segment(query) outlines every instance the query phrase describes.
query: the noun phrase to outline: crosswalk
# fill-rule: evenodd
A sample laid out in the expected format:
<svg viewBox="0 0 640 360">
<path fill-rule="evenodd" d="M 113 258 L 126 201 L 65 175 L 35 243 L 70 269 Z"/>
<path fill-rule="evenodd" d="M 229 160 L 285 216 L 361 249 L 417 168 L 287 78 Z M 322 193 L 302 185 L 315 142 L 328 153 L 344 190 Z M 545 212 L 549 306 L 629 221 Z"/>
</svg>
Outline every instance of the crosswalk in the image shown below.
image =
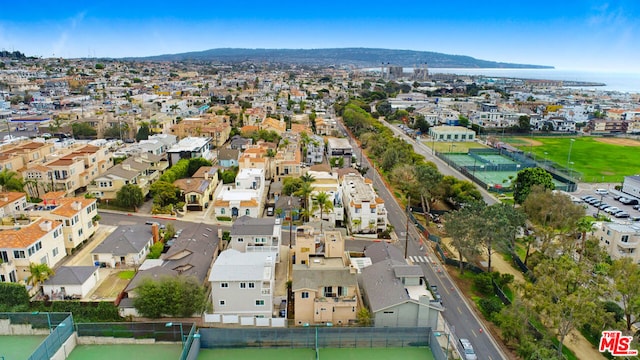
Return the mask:
<svg viewBox="0 0 640 360">
<path fill-rule="evenodd" d="M 424 263 L 428 263 L 431 261 L 425 256 L 409 256 L 409 260 L 410 259 L 412 263 L 417 263 L 421 262 Z"/>
</svg>

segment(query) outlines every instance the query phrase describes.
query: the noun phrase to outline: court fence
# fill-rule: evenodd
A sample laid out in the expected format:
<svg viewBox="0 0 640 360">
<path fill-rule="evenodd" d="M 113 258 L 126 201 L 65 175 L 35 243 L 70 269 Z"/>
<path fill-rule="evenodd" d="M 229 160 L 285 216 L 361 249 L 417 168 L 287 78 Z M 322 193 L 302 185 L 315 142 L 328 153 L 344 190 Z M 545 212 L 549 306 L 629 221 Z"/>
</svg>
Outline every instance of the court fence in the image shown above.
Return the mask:
<svg viewBox="0 0 640 360">
<path fill-rule="evenodd" d="M 431 345 L 431 328 L 425 327 L 340 327 L 310 326 L 308 327 L 278 328 L 235 328 L 231 329 L 219 328 L 200 328 L 200 335 L 201 347 L 206 349 L 229 348 L 307 348 L 311 349 L 320 348 L 345 348 L 426 347 Z"/>
<path fill-rule="evenodd" d="M 63 347 L 65 342 L 73 335 L 74 330 L 72 313 L 66 313 L 67 316 L 64 320 L 60 321 L 49 322 L 50 326 L 50 333 L 34 352 L 29 356 L 29 360 L 51 360 L 57 352 Z M 38 313 L 33 315 L 39 315 Z M 65 357 L 66 359 L 66 352 Z"/>
</svg>

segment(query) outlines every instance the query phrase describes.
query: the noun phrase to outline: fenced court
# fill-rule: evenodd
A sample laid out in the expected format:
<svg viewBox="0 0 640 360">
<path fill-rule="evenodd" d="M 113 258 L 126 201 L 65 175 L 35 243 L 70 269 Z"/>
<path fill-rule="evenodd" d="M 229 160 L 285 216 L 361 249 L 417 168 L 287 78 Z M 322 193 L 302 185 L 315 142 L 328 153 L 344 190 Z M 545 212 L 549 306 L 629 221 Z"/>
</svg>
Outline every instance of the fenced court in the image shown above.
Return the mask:
<svg viewBox="0 0 640 360">
<path fill-rule="evenodd" d="M 6 360 L 27 360 L 32 352 L 43 342 L 47 335 L 8 335 L 6 336 L 0 336 L 0 359 L 4 358 Z"/>
<path fill-rule="evenodd" d="M 384 360 L 391 359 L 414 360 L 433 360 L 434 358 L 429 348 L 418 347 L 410 348 L 362 348 L 352 349 L 320 348 L 318 354 L 318 359 L 345 360 Z M 197 360 L 251 360 L 255 359 L 268 360 L 282 360 L 289 359 L 312 360 L 316 359 L 316 354 L 314 349 L 280 349 L 202 349 Z"/>
<path fill-rule="evenodd" d="M 114 345 L 77 345 L 68 358 L 70 360 L 106 360 L 121 359 L 152 360 L 174 360 L 179 359 L 182 351 L 181 345 L 177 344 L 154 344 L 144 345 L 124 344 Z"/>
</svg>

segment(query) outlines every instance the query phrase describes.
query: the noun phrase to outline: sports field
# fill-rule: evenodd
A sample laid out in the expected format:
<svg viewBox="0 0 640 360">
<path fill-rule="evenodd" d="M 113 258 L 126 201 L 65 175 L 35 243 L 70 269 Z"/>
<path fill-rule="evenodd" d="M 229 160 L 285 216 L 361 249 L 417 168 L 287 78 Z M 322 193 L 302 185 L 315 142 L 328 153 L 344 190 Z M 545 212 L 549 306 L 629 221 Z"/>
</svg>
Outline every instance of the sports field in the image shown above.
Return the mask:
<svg viewBox="0 0 640 360">
<path fill-rule="evenodd" d="M 44 340 L 47 336 L 19 336 L 0 336 L 0 359 L 11 360 L 27 360 L 29 357 L 38 347 Z"/>
<path fill-rule="evenodd" d="M 625 138 L 565 137 L 561 138 L 553 137 L 540 137 L 528 138 L 521 137 L 517 138 L 505 138 L 505 141 L 527 153 L 532 151 L 537 161 L 550 160 L 563 167 L 569 166 L 572 170 L 582 174 L 578 177 L 584 182 L 622 182 L 624 176 L 633 175 L 640 172 L 640 141 Z M 569 160 L 569 151 L 571 147 L 571 155 Z M 572 145 L 571 139 L 575 140 Z"/>
<path fill-rule="evenodd" d="M 102 360 L 125 359 L 148 360 L 174 360 L 179 359 L 182 351 L 180 344 L 175 345 L 167 344 L 139 345 L 132 345 L 127 344 L 123 345 L 78 345 L 71 353 L 68 357 L 69 360 Z"/>
<path fill-rule="evenodd" d="M 391 359 L 414 360 L 433 360 L 434 358 L 429 348 L 423 347 L 407 347 L 403 348 L 321 348 L 319 351 L 319 359 L 344 360 L 384 360 Z M 198 360 L 252 360 L 256 359 L 265 360 L 312 360 L 316 358 L 314 349 L 293 349 L 289 348 L 269 349 L 262 348 L 260 349 L 201 349 Z"/>
</svg>

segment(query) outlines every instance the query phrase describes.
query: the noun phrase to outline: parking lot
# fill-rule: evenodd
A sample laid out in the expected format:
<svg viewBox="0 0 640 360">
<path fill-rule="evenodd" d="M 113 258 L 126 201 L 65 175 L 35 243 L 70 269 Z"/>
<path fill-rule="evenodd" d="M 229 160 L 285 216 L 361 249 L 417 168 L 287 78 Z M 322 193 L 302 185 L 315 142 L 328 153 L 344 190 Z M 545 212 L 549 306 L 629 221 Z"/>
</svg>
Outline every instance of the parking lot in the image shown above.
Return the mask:
<svg viewBox="0 0 640 360">
<path fill-rule="evenodd" d="M 598 184 L 581 184 L 576 192 L 571 194 L 575 197 L 584 201 L 587 215 L 601 215 L 609 217 L 612 221 L 621 222 L 632 222 L 636 221 L 640 222 L 639 200 L 621 192 L 617 191 L 606 185 L 602 186 L 598 186 Z"/>
</svg>

